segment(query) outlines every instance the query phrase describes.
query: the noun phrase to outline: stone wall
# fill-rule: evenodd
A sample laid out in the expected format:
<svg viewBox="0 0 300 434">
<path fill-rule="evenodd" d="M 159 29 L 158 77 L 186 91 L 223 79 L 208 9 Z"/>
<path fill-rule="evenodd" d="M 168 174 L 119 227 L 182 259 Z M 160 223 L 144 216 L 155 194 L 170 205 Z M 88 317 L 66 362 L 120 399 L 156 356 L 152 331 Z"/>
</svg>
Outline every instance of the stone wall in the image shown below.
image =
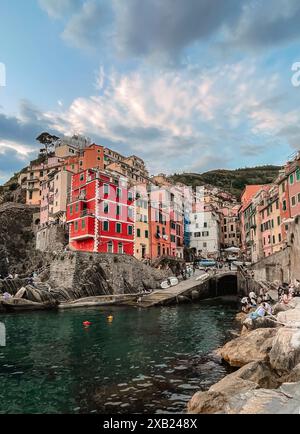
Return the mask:
<svg viewBox="0 0 300 434">
<path fill-rule="evenodd" d="M 257 263 L 253 265 L 253 268 L 256 280 L 263 280 L 272 282 L 278 280 L 281 282 L 289 282 L 291 280 L 296 278 L 300 280 L 300 217 L 296 217 L 294 223 L 290 224 L 288 235 L 288 246 L 283 250 L 263 259 Z"/>
<path fill-rule="evenodd" d="M 155 269 L 140 262 L 132 257 L 124 255 L 74 252 L 64 252 L 60 254 L 57 254 L 51 262 L 49 284 L 53 287 L 67 289 L 71 298 L 76 299 L 89 296 L 127 294 L 137 293 L 146 289 L 154 289 L 159 288 L 162 280 L 170 275 L 170 271 L 163 271 Z"/>
<path fill-rule="evenodd" d="M 36 237 L 36 249 L 43 252 L 48 251 L 60 251 L 64 249 L 68 243 L 68 239 L 67 237 L 68 233 L 66 225 L 51 225 L 51 226 L 38 230 Z"/>
</svg>

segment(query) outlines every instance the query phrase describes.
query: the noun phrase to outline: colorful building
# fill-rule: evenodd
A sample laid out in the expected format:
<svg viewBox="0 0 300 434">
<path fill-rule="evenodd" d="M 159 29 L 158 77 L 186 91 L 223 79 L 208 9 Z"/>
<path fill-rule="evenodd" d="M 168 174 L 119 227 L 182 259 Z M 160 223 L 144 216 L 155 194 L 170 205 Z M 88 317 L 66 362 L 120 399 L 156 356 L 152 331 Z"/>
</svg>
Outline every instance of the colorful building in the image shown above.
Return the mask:
<svg viewBox="0 0 300 434">
<path fill-rule="evenodd" d="M 147 184 L 140 184 L 135 186 L 133 190 L 135 195 L 135 227 L 134 250 L 134 255 L 138 260 L 146 259 L 150 259 L 150 237 L 149 214 L 149 204 L 148 189 Z"/>
<path fill-rule="evenodd" d="M 129 190 L 126 180 L 113 175 L 109 172 L 90 169 L 78 174 L 73 174 L 71 190 L 67 211 L 67 221 L 69 224 L 69 237 L 71 249 L 82 251 L 125 254 L 134 255 L 134 241 L 135 231 L 134 224 L 135 220 L 134 209 L 134 197 L 132 191 Z"/>
</svg>

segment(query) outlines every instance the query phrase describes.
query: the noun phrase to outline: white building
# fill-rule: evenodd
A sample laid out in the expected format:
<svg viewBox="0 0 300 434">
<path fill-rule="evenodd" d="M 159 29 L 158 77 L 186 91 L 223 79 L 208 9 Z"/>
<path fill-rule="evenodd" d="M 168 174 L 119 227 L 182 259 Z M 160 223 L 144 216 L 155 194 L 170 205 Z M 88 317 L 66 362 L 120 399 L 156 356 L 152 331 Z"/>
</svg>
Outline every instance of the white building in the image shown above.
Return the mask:
<svg viewBox="0 0 300 434">
<path fill-rule="evenodd" d="M 190 248 L 195 249 L 197 254 L 197 255 L 205 257 L 212 256 L 216 257 L 219 255 L 220 247 L 220 220 L 219 215 L 216 211 L 210 210 L 206 210 L 199 212 L 194 212 L 190 214 L 190 224 L 189 228 L 190 236 Z"/>
</svg>

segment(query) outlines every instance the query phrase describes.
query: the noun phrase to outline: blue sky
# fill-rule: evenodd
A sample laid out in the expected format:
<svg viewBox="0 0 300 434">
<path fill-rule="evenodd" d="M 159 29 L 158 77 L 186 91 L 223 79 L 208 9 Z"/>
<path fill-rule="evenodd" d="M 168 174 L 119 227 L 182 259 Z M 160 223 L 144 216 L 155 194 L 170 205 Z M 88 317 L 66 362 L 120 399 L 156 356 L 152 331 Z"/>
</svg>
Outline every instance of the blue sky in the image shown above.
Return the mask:
<svg viewBox="0 0 300 434">
<path fill-rule="evenodd" d="M 90 136 L 97 143 L 107 145 L 125 154 L 137 154 L 145 159 L 152 173 L 189 171 L 198 172 L 219 168 L 234 168 L 264 164 L 282 164 L 288 156 L 300 147 L 300 88 L 291 84 L 293 62 L 300 62 L 300 2 L 295 0 L 181 0 L 2 0 L 0 7 L 0 62 L 6 66 L 6 87 L 0 87 L 0 182 L 4 181 L 34 157 L 38 148 L 35 137 L 44 130 L 58 135 L 78 133 Z"/>
</svg>

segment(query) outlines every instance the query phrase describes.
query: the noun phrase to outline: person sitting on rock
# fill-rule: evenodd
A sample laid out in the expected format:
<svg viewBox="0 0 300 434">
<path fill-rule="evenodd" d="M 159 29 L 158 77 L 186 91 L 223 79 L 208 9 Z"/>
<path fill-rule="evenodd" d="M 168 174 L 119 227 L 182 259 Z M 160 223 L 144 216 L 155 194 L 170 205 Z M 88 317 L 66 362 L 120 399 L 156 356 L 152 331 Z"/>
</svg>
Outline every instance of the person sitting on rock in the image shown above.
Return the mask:
<svg viewBox="0 0 300 434">
<path fill-rule="evenodd" d="M 255 319 L 261 318 L 265 316 L 267 311 L 263 304 L 265 303 L 262 303 L 256 310 L 255 312 L 250 313 L 250 317 L 252 320 Z"/>
<path fill-rule="evenodd" d="M 253 291 L 249 293 L 249 296 L 252 306 L 257 306 L 257 297 L 256 295 Z"/>
<path fill-rule="evenodd" d="M 272 308 L 270 304 L 266 302 L 263 302 L 262 305 L 265 310 L 266 314 L 271 315 L 272 315 L 273 311 L 272 313 Z"/>
<path fill-rule="evenodd" d="M 292 292 L 291 294 L 288 288 L 284 288 L 284 291 L 282 297 L 281 295 L 280 303 L 287 305 L 293 298 Z"/>
<path fill-rule="evenodd" d="M 242 297 L 241 304 L 242 308 L 242 312 L 247 313 L 248 313 L 251 308 L 251 304 L 249 299 L 248 297 L 244 297 L 243 299 Z"/>
</svg>

